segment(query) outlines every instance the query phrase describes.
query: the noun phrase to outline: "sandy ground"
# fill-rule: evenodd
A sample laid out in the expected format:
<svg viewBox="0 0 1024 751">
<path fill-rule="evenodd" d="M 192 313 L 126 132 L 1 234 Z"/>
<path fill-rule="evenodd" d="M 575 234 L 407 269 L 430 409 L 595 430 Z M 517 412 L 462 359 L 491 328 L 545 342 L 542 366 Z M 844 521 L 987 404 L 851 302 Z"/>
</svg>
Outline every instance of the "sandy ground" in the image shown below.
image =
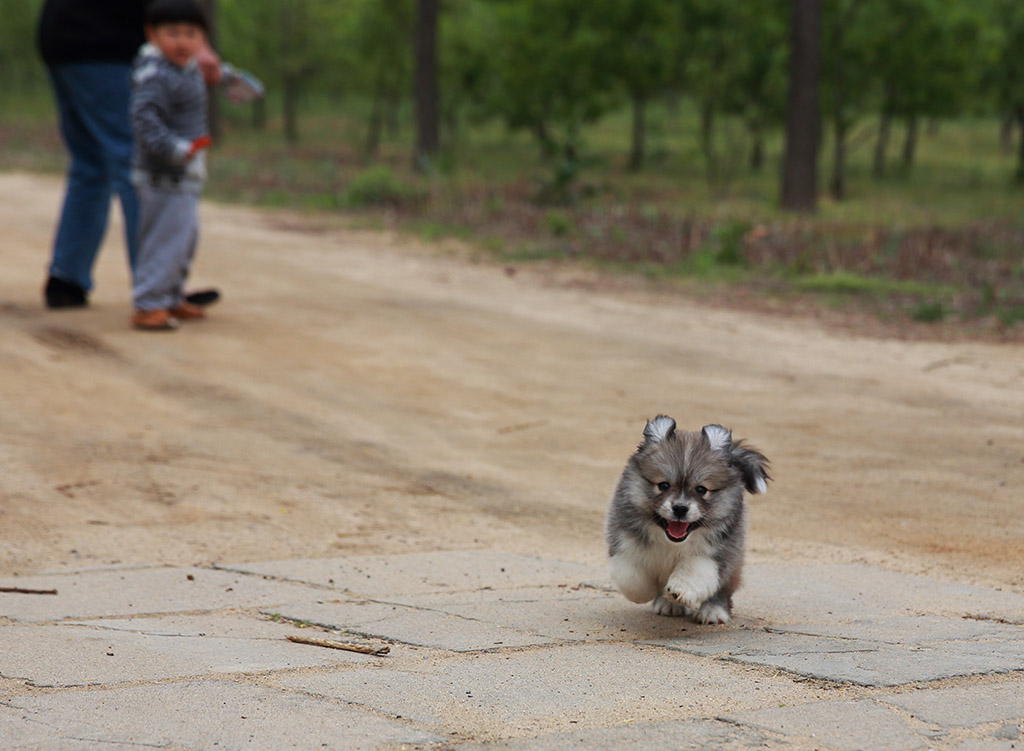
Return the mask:
<svg viewBox="0 0 1024 751">
<path fill-rule="evenodd" d="M 767 495 L 752 498 L 750 553 L 753 560 L 863 560 L 896 570 L 1024 590 L 1024 346 L 969 343 L 906 343 L 831 333 L 813 321 L 707 308 L 677 294 L 628 284 L 605 285 L 588 272 L 505 268 L 451 248 L 425 247 L 391 233 L 354 230 L 330 220 L 204 204 L 203 239 L 193 281 L 220 285 L 226 296 L 206 320 L 163 335 L 128 328 L 130 298 L 117 214 L 99 264 L 92 307 L 79 311 L 46 311 L 39 299 L 62 183 L 52 178 L 3 173 L 0 178 L 3 267 L 0 296 L 0 575 L 125 563 L 185 564 L 444 549 L 495 549 L 603 563 L 602 523 L 607 500 L 647 418 L 667 412 L 688 429 L 720 421 L 772 458 L 774 480 Z"/>
</svg>

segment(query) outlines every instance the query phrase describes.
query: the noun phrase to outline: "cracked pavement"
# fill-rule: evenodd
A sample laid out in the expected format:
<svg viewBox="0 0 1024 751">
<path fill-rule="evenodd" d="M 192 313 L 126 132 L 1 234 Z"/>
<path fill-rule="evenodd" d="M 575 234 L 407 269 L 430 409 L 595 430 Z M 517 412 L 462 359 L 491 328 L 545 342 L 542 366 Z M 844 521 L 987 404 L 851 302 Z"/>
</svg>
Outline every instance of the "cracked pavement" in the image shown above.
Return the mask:
<svg viewBox="0 0 1024 751">
<path fill-rule="evenodd" d="M 128 567 L 11 578 L 0 585 L 58 590 L 57 596 L 0 594 L 0 734 L 19 749 L 170 748 L 470 749 L 661 748 L 668 742 L 679 748 L 910 749 L 1009 751 L 1019 746 L 1024 714 L 1024 596 L 885 571 L 862 565 L 760 565 L 751 567 L 731 624 L 703 627 L 633 605 L 610 589 L 604 570 L 584 564 L 512 553 L 451 551 L 400 555 L 219 564 L 211 567 Z M 312 635 L 343 643 L 390 647 L 386 657 L 290 642 L 288 635 Z"/>
</svg>

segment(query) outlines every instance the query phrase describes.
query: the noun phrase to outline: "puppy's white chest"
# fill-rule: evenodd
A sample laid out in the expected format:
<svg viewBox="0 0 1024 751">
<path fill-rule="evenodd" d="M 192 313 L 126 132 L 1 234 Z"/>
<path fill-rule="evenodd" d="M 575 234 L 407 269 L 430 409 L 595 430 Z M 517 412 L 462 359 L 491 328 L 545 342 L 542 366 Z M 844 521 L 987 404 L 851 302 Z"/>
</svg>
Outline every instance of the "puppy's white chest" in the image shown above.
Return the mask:
<svg viewBox="0 0 1024 751">
<path fill-rule="evenodd" d="M 663 589 L 673 575 L 690 575 L 699 570 L 707 571 L 709 563 L 717 578 L 717 569 L 711 557 L 711 548 L 702 530 L 695 530 L 683 543 L 673 543 L 666 540 L 659 540 L 646 551 L 644 567 L 656 582 L 659 589 Z"/>
</svg>

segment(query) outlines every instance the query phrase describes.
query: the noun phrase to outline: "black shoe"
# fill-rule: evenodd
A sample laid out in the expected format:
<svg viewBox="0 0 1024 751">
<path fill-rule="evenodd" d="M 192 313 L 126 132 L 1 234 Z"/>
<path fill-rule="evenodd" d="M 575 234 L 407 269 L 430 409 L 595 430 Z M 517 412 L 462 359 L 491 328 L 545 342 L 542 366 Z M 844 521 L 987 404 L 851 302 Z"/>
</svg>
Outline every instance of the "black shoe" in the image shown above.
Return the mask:
<svg viewBox="0 0 1024 751">
<path fill-rule="evenodd" d="M 215 288 L 207 288 L 188 292 L 184 296 L 185 301 L 197 306 L 204 307 L 217 302 L 220 298 L 220 292 Z"/>
<path fill-rule="evenodd" d="M 88 306 L 87 291 L 78 285 L 52 276 L 47 281 L 44 293 L 46 304 L 50 309 L 61 308 L 75 308 Z"/>
</svg>

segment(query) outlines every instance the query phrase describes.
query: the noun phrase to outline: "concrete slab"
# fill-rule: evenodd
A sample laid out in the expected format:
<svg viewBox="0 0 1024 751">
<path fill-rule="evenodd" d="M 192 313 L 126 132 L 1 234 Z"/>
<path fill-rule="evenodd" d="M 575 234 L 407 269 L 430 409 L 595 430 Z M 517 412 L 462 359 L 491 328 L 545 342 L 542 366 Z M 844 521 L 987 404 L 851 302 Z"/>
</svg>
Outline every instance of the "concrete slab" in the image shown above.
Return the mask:
<svg viewBox="0 0 1024 751">
<path fill-rule="evenodd" d="M 784 749 L 794 745 L 786 739 L 772 738 L 755 729 L 712 720 L 680 722 L 640 723 L 619 727 L 584 730 L 572 733 L 559 733 L 515 740 L 455 745 L 453 751 L 579 751 L 583 749 L 590 751 L 663 751 L 670 749 L 681 751 L 712 749 L 716 751 L 748 751 L 753 748 L 770 747 Z"/>
<path fill-rule="evenodd" d="M 161 567 L 109 569 L 4 580 L 3 585 L 59 589 L 59 596 L 9 595 L 1 597 L 0 650 L 0 737 L 33 749 L 125 749 L 152 744 L 170 749 L 247 748 L 446 748 L 463 738 L 462 751 L 478 749 L 653 748 L 748 748 L 837 749 L 1007 751 L 1024 721 L 1019 678 L 895 693 L 799 681 L 794 674 L 879 688 L 967 675 L 1024 670 L 1024 597 L 899 575 L 863 566 L 752 566 L 730 625 L 709 627 L 661 617 L 603 588 L 605 570 L 528 556 L 462 551 L 336 560 L 241 564 L 242 570 Z M 287 643 L 285 633 L 311 633 L 257 617 L 255 610 L 411 645 L 382 658 Z"/>
<path fill-rule="evenodd" d="M 863 640 L 836 638 L 810 638 L 804 635 L 781 632 L 759 628 L 732 628 L 727 626 L 710 628 L 701 632 L 653 640 L 646 643 L 678 650 L 697 655 L 726 658 L 773 656 L 815 653 L 837 654 L 846 652 L 863 653 L 877 649 L 876 643 Z"/>
<path fill-rule="evenodd" d="M 769 666 L 807 677 L 834 682 L 845 682 L 868 687 L 890 687 L 957 677 L 1000 674 L 1019 669 L 1019 664 L 1003 655 L 975 654 L 958 654 L 941 648 L 924 650 L 884 647 L 864 652 L 807 651 L 793 654 L 733 655 L 731 659 L 746 664 Z"/>
<path fill-rule="evenodd" d="M 995 643 L 1004 644 L 1020 643 L 1024 657 L 1024 626 L 984 620 L 930 616 L 894 616 L 872 619 L 861 619 L 839 623 L 815 624 L 786 624 L 771 626 L 772 631 L 803 635 L 857 639 L 903 646 L 924 646 L 950 642 L 985 644 Z"/>
<path fill-rule="evenodd" d="M 408 595 L 387 599 L 392 602 L 427 611 L 435 611 L 509 628 L 525 633 L 537 634 L 559 641 L 637 641 L 678 636 L 684 633 L 696 633 L 705 629 L 685 619 L 657 616 L 649 606 L 639 606 L 626 600 L 620 594 L 590 587 L 572 587 L 562 586 L 505 590 L 486 590 L 423 595 Z"/>
<path fill-rule="evenodd" d="M 24 680 L 35 686 L 50 687 L 101 685 L 242 672 L 256 672 L 303 667 L 359 663 L 374 658 L 354 653 L 325 649 L 317 649 L 287 641 L 286 634 L 300 632 L 292 626 L 264 621 L 250 616 L 193 615 L 24 626 L 18 625 L 0 628 L 0 672 L 3 677 Z"/>
<path fill-rule="evenodd" d="M 811 738 L 830 747 L 844 751 L 910 751 L 928 746 L 924 740 L 915 733 L 893 712 L 869 700 L 857 700 L 778 707 L 731 715 L 723 719 L 733 722 L 794 737 Z"/>
<path fill-rule="evenodd" d="M 0 593 L 0 616 L 19 622 L 43 622 L 71 619 L 209 610 L 228 608 L 250 608 L 303 599 L 315 599 L 329 593 L 323 590 L 285 582 L 278 582 L 231 572 L 199 568 L 153 568 L 105 569 L 63 574 L 0 579 L 0 587 L 16 587 L 36 589 L 57 589 L 58 595 L 35 595 Z"/>
<path fill-rule="evenodd" d="M 1003 725 L 997 730 L 992 733 L 992 737 L 1001 740 L 1011 740 L 1015 741 L 1024 738 L 1024 722 L 1011 722 Z"/>
<path fill-rule="evenodd" d="M 608 585 L 608 578 L 603 570 L 575 563 L 525 555 L 482 551 L 443 551 L 389 556 L 370 556 L 330 559 L 305 559 L 220 565 L 218 568 L 331 587 L 368 597 L 490 589 L 510 589 L 521 587 L 576 585 L 584 581 L 598 581 Z"/>
<path fill-rule="evenodd" d="M 708 718 L 725 713 L 763 707 L 766 702 L 804 703 L 825 695 L 817 688 L 781 677 L 770 677 L 733 665 L 718 663 L 657 648 L 599 643 L 456 656 L 440 661 L 379 662 L 371 667 L 270 677 L 272 684 L 368 707 L 389 715 L 400 715 L 435 729 L 443 727 L 496 739 L 530 737 L 547 732 L 567 732 L 639 722 Z"/>
<path fill-rule="evenodd" d="M 216 680 L 127 687 L 97 691 L 70 691 L 10 699 L 0 706 L 0 737 L 36 751 L 153 747 L 202 751 L 213 749 L 256 751 L 278 751 L 285 749 L 385 750 L 442 743 L 443 739 L 409 723 L 368 713 L 342 703 L 316 699 L 309 696 L 262 687 Z"/>
<path fill-rule="evenodd" d="M 1024 630 L 1020 626 L 948 618 L 895 616 L 887 618 L 820 625 L 781 626 L 760 630 L 732 630 L 703 634 L 698 638 L 679 637 L 655 640 L 650 643 L 696 654 L 718 657 L 748 664 L 771 666 L 816 679 L 878 687 L 894 686 L 960 676 L 1002 673 L 1018 670 L 1024 666 Z"/>
<path fill-rule="evenodd" d="M 1012 741 L 992 739 L 972 739 L 963 742 L 953 747 L 955 751 L 1019 751 L 1020 744 Z"/>
<path fill-rule="evenodd" d="M 278 606 L 263 613 L 301 622 L 305 622 L 333 630 L 368 636 L 407 644 L 461 652 L 502 649 L 551 644 L 556 640 L 540 635 L 522 632 L 496 624 L 431 610 L 410 607 L 395 603 L 336 600 Z"/>
<path fill-rule="evenodd" d="M 922 690 L 911 693 L 882 697 L 880 701 L 901 708 L 923 721 L 946 728 L 971 727 L 994 722 L 1024 722 L 1024 684 L 1018 682 Z"/>
<path fill-rule="evenodd" d="M 934 614 L 958 617 L 996 615 L 1001 619 L 1024 624 L 1024 595 L 940 581 L 925 577 L 900 574 L 865 565 L 853 564 L 752 566 L 744 570 L 744 586 L 736 593 L 735 614 L 742 617 L 759 619 L 771 623 L 811 623 L 872 618 L 894 615 Z"/>
</svg>

